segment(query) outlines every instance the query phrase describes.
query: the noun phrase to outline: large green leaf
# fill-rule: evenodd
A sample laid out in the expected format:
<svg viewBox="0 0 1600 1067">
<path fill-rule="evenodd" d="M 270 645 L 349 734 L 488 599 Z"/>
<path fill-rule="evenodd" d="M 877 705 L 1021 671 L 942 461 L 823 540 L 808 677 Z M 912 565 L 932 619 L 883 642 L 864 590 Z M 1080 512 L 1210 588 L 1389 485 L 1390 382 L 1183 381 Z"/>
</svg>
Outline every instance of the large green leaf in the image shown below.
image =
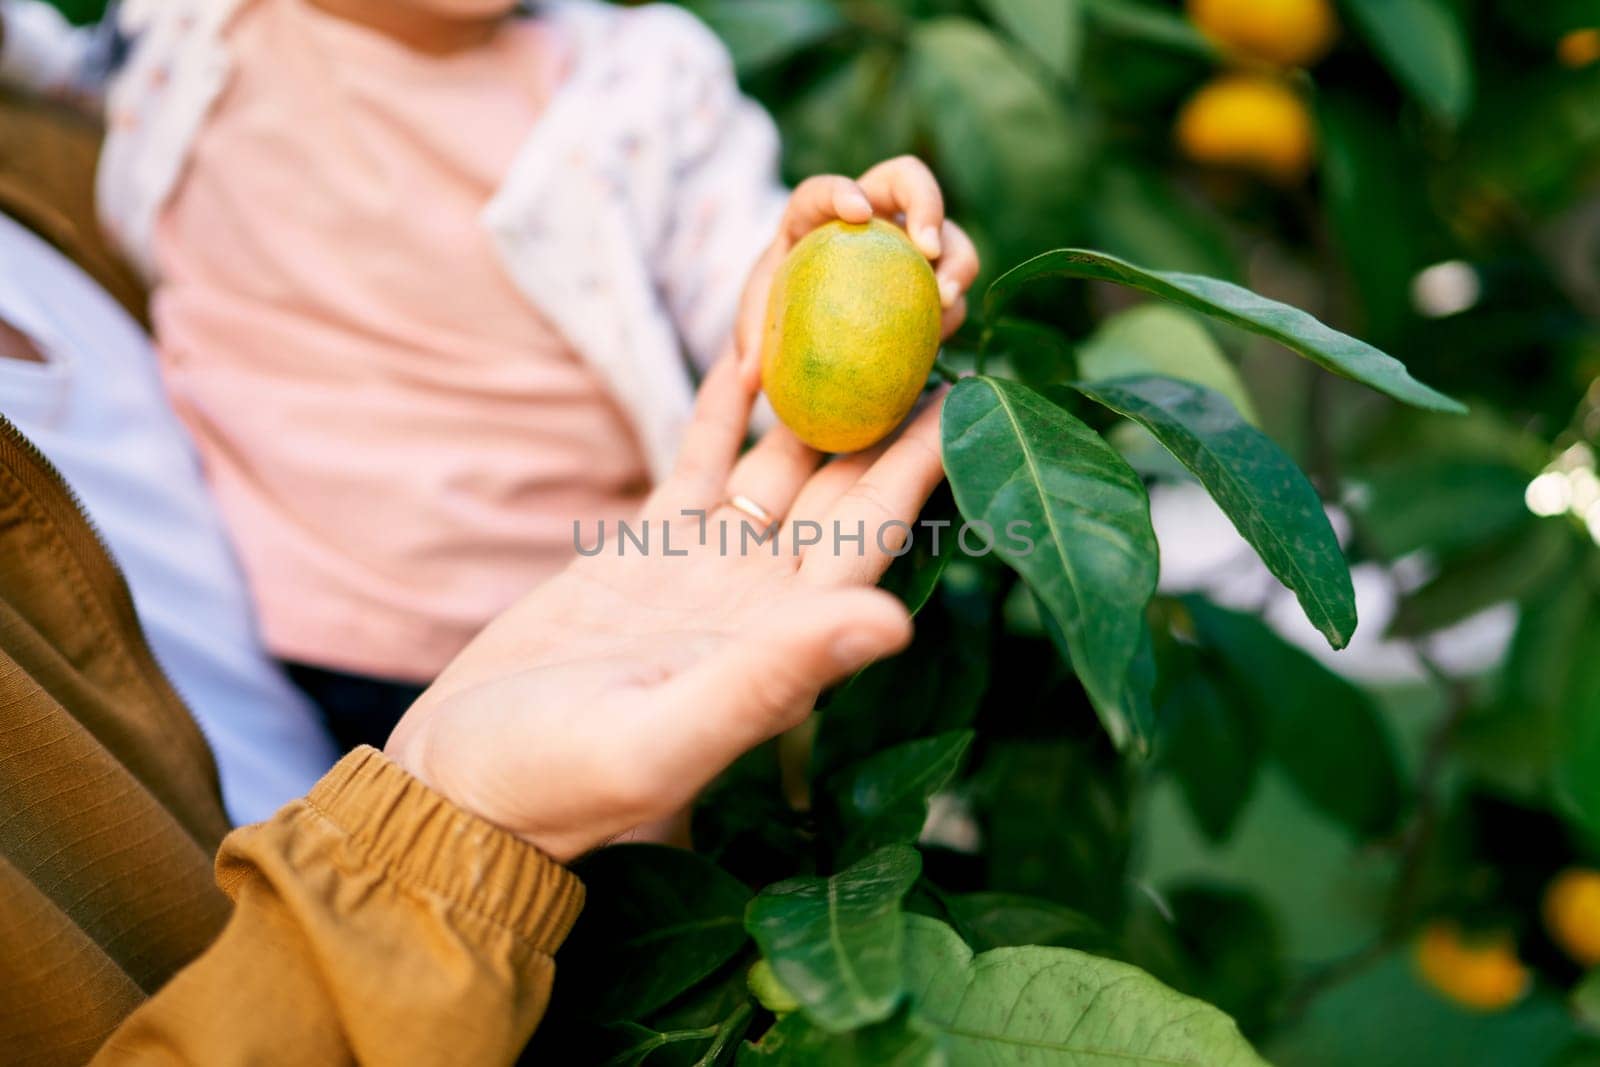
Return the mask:
<svg viewBox="0 0 1600 1067">
<path fill-rule="evenodd" d="M 1056 75 L 1070 80 L 1076 72 L 1081 48 L 1082 16 L 1077 0 L 981 0 L 982 5 L 996 22 L 1007 30 L 1017 41 L 1040 59 Z"/>
<path fill-rule="evenodd" d="M 1129 675 L 1144 636 L 1144 608 L 1154 591 L 1158 568 L 1156 543 L 1149 515 L 1149 502 L 1141 480 L 1101 438 L 1076 418 L 1027 387 L 1011 381 L 982 377 L 961 380 L 946 398 L 943 414 L 943 454 L 956 501 L 969 522 L 986 522 L 994 532 L 995 552 L 1026 579 L 1061 629 L 1075 669 L 1116 745 L 1143 750 L 1147 744 L 1128 711 L 1133 695 Z"/>
<path fill-rule="evenodd" d="M 1227 611 L 1196 597 L 1184 600 L 1201 640 L 1226 663 L 1235 689 L 1253 703 L 1269 755 L 1285 768 L 1291 781 L 1309 803 L 1359 834 L 1370 836 L 1390 830 L 1398 814 L 1401 788 L 1399 764 L 1392 740 L 1370 697 L 1349 681 L 1322 666 L 1306 652 L 1286 642 L 1257 618 Z"/>
<path fill-rule="evenodd" d="M 1459 19 L 1448 0 L 1344 0 L 1359 27 L 1402 84 L 1423 104 L 1450 122 L 1459 122 L 1472 106 L 1473 78 L 1471 58 Z"/>
<path fill-rule="evenodd" d="M 985 318 L 990 320 L 1017 291 L 1036 278 L 1074 277 L 1120 284 L 1155 295 L 1278 342 L 1331 371 L 1365 384 L 1400 401 L 1426 409 L 1458 413 L 1466 410 L 1461 404 L 1415 380 L 1398 360 L 1357 339 L 1331 329 L 1306 312 L 1266 298 L 1234 284 L 1202 276 L 1170 272 L 1149 271 L 1100 252 L 1078 249 L 1060 249 L 1038 255 L 1007 272 L 991 285 L 985 297 Z"/>
<path fill-rule="evenodd" d="M 1339 543 L 1316 492 L 1292 460 L 1268 436 L 1246 422 L 1225 396 L 1201 385 L 1160 376 L 1140 376 L 1075 386 L 1080 392 L 1143 425 L 1198 478 L 1271 572 L 1295 593 L 1307 617 L 1334 649 L 1344 648 L 1356 628 L 1357 616 L 1353 583 Z"/>
<path fill-rule="evenodd" d="M 1194 315 L 1169 305 L 1152 301 L 1118 313 L 1104 320 L 1081 346 L 1078 356 L 1079 378 L 1094 383 L 1107 379 L 1156 374 L 1177 378 L 1211 388 L 1225 396 L 1251 425 L 1261 424 L 1253 400 L 1238 371 L 1212 336 Z"/>
<path fill-rule="evenodd" d="M 1086 138 L 1074 113 L 1013 54 L 1008 46 L 982 25 L 960 17 L 942 17 L 919 23 L 911 35 L 911 84 L 918 112 L 937 150 L 938 169 L 961 204 L 979 212 L 1005 253 L 1021 255 L 1060 239 L 1072 221 L 1088 155 Z"/>
<path fill-rule="evenodd" d="M 905 992 L 901 955 L 903 919 L 900 903 L 920 875 L 920 856 L 913 847 L 892 844 L 829 878 L 805 876 L 768 886 L 748 907 L 746 924 L 779 982 L 795 996 L 809 1020 L 832 1032 L 844 1031 L 888 1018 Z"/>
<path fill-rule="evenodd" d="M 844 26 L 844 18 L 832 0 L 688 0 L 687 5 L 719 35 L 728 47 L 741 74 L 749 74 L 781 60 Z"/>
<path fill-rule="evenodd" d="M 950 1067 L 1022 1067 L 1101 1067 L 1109 1063 L 1132 1067 L 1265 1067 L 1230 1019 L 1220 1011 L 1170 989 L 1136 968 L 1069 949 L 1036 947 L 1000 948 L 976 956 L 947 925 L 922 916 L 907 916 L 905 964 L 916 1016 L 939 1031 Z"/>
<path fill-rule="evenodd" d="M 742 919 L 751 894 L 744 885 L 707 860 L 684 850 L 652 845 L 624 845 L 601 849 L 575 867 L 587 888 L 587 901 L 580 920 L 559 956 L 563 982 L 557 992 L 557 1011 L 600 1020 L 636 1019 L 666 1003 L 732 958 L 747 943 Z"/>
<path fill-rule="evenodd" d="M 974 737 L 971 731 L 957 731 L 894 746 L 837 774 L 827 785 L 831 816 L 841 839 L 835 854 L 836 864 L 847 864 L 886 844 L 915 843 L 926 820 L 929 800 L 953 778 Z"/>
</svg>

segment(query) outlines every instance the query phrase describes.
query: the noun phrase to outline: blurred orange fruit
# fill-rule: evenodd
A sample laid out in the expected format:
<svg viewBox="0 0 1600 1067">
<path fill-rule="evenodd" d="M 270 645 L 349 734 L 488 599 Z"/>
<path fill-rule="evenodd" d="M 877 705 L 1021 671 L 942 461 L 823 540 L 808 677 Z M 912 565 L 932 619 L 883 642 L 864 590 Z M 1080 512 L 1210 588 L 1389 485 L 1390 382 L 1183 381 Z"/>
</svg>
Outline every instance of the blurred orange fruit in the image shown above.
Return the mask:
<svg viewBox="0 0 1600 1067">
<path fill-rule="evenodd" d="M 1428 985 L 1458 1004 L 1476 1011 L 1495 1012 L 1508 1008 L 1524 996 L 1531 984 L 1531 973 L 1517 956 L 1512 938 L 1505 932 L 1467 937 L 1455 922 L 1439 921 L 1427 925 L 1415 946 L 1415 959 L 1419 973 Z"/>
<path fill-rule="evenodd" d="M 1557 56 L 1561 63 L 1572 68 L 1584 67 L 1600 59 L 1600 28 L 1590 28 L 1571 31 L 1560 39 L 1557 45 Z"/>
<path fill-rule="evenodd" d="M 1576 962 L 1586 968 L 1600 967 L 1600 871 L 1589 869 L 1569 869 L 1554 879 L 1546 890 L 1543 906 L 1545 924 L 1553 940 Z"/>
<path fill-rule="evenodd" d="M 1205 35 L 1223 47 L 1246 56 L 1283 67 L 1307 67 L 1327 54 L 1338 34 L 1338 23 L 1330 0 L 1187 0 L 1189 18 Z"/>
<path fill-rule="evenodd" d="M 1252 73 L 1223 75 L 1202 87 L 1185 103 L 1178 116 L 1175 133 L 1179 146 L 1187 157 L 1202 164 L 1240 168 L 1286 184 L 1301 180 L 1309 169 L 1315 150 L 1315 133 L 1311 114 L 1299 96 L 1282 80 Z"/>
</svg>

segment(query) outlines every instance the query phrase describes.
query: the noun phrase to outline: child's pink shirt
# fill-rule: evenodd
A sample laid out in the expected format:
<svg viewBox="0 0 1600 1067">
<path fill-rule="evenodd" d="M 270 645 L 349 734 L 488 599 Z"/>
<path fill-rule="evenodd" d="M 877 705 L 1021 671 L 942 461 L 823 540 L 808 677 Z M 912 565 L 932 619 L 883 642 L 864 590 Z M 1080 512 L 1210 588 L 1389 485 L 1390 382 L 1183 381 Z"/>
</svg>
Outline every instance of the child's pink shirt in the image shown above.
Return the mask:
<svg viewBox="0 0 1600 1067">
<path fill-rule="evenodd" d="M 251 580 L 270 650 L 282 658 L 397 679 L 428 679 L 492 616 L 572 557 L 575 520 L 591 544 L 597 522 L 631 515 L 647 485 L 647 465 L 626 419 L 598 379 L 509 281 L 479 218 L 561 76 L 562 44 L 535 21 L 512 22 L 489 48 L 431 59 L 311 9 L 304 0 L 258 0 L 228 32 L 236 67 L 231 84 L 200 133 L 183 180 L 157 224 L 154 318 L 169 391 L 190 428 Z"/>
</svg>

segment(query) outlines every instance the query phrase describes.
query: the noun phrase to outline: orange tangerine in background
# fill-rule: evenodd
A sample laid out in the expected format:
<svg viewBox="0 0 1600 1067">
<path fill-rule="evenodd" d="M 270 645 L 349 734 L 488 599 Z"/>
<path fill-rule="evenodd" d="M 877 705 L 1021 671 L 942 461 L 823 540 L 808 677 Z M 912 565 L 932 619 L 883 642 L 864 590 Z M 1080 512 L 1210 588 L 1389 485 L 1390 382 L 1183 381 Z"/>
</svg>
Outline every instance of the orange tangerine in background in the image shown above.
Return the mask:
<svg viewBox="0 0 1600 1067">
<path fill-rule="evenodd" d="M 1573 68 L 1580 68 L 1600 60 L 1600 27 L 1575 30 L 1568 33 L 1560 39 L 1557 45 L 1557 57 L 1563 65 Z"/>
<path fill-rule="evenodd" d="M 1552 880 L 1546 891 L 1543 904 L 1543 915 L 1546 927 L 1552 938 L 1575 962 L 1586 968 L 1600 967 L 1600 871 L 1576 868 L 1565 871 Z"/>
<path fill-rule="evenodd" d="M 1312 115 L 1298 94 L 1280 79 L 1260 74 L 1227 74 L 1202 86 L 1181 108 L 1174 133 L 1182 153 L 1198 163 L 1242 169 L 1284 184 L 1291 184 L 1304 178 L 1313 159 L 1316 139 Z"/>
<path fill-rule="evenodd" d="M 1511 1007 L 1526 994 L 1531 984 L 1531 973 L 1517 956 L 1513 939 L 1508 932 L 1466 935 L 1455 922 L 1437 921 L 1428 925 L 1417 940 L 1414 951 L 1417 969 L 1424 981 L 1436 991 L 1463 1007 L 1479 1012 L 1496 1012 Z"/>
<path fill-rule="evenodd" d="M 1330 0 L 1188 0 L 1187 8 L 1190 19 L 1206 36 L 1226 49 L 1264 62 L 1284 67 L 1306 67 L 1322 58 L 1332 46 L 1338 34 L 1338 23 Z"/>
</svg>

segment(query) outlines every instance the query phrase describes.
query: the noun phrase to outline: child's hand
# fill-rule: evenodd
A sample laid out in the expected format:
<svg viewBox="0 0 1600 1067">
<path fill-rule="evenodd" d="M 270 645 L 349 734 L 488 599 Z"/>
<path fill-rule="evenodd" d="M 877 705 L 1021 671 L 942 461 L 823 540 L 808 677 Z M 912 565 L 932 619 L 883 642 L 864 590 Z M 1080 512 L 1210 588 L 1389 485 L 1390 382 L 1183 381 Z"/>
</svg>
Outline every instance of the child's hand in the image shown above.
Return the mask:
<svg viewBox="0 0 1600 1067">
<path fill-rule="evenodd" d="M 944 309 L 943 330 L 945 337 L 958 328 L 966 316 L 966 293 L 979 272 L 979 259 L 973 243 L 957 225 L 945 218 L 942 192 L 933 174 L 920 159 L 904 155 L 875 166 L 856 181 L 840 176 L 819 176 L 808 179 L 795 189 L 775 240 L 756 265 L 743 293 L 735 334 L 742 380 L 753 391 L 759 378 L 761 342 L 768 296 L 777 267 L 798 241 L 832 219 L 861 224 L 876 215 L 902 225 L 918 249 L 934 264 Z"/>
</svg>

